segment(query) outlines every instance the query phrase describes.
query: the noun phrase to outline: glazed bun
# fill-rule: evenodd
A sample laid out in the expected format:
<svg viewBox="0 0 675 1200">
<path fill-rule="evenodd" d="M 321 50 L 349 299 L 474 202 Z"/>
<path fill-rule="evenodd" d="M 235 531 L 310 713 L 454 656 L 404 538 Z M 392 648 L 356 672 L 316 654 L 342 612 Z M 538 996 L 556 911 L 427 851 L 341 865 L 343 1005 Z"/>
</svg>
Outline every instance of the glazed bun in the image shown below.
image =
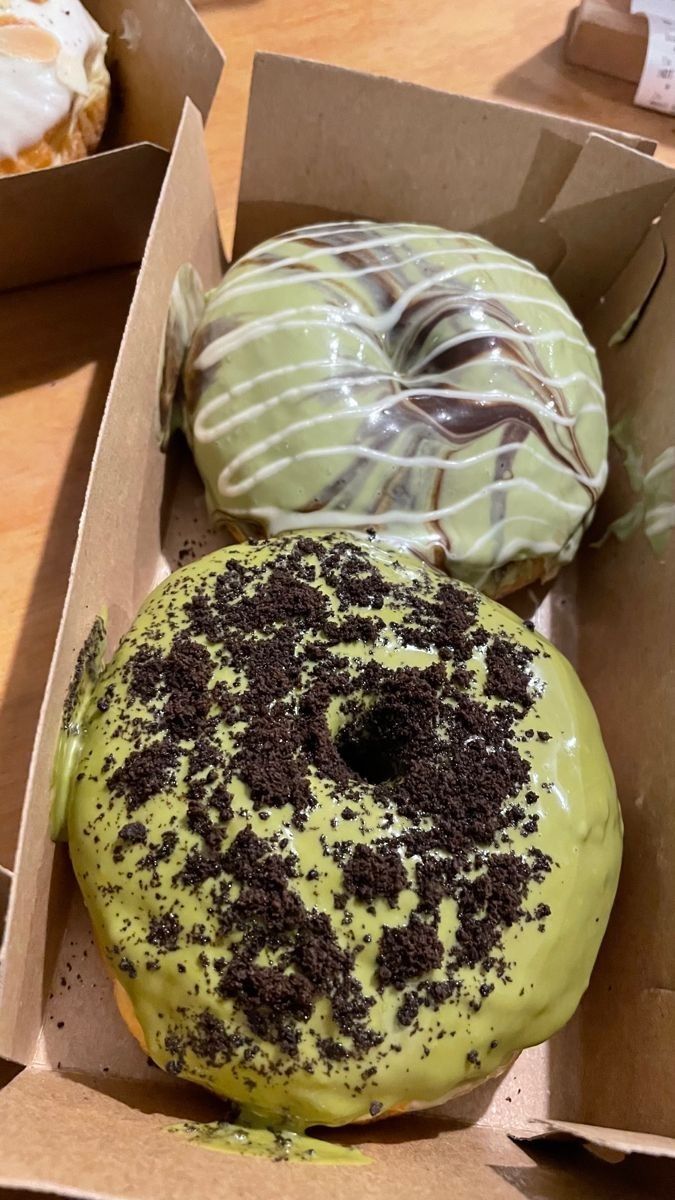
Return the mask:
<svg viewBox="0 0 675 1200">
<path fill-rule="evenodd" d="M 78 0 L 0 0 L 0 177 L 58 165 L 82 158 L 97 148 L 103 133 L 109 108 L 110 78 L 105 63 L 107 36 Z"/>
</svg>

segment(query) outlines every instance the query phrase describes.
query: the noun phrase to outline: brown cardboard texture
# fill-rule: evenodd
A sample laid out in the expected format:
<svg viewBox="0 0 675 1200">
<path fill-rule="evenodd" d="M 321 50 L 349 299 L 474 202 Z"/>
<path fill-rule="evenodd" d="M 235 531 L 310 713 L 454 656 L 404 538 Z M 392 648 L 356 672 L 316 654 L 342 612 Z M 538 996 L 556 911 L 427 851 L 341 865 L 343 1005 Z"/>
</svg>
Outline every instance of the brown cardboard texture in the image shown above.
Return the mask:
<svg viewBox="0 0 675 1200">
<path fill-rule="evenodd" d="M 29 286 L 83 272 L 140 261 L 142 256 L 168 159 L 166 151 L 154 145 L 144 144 L 95 156 L 91 159 L 49 170 L 13 177 L 0 182 L 0 226 L 12 230 L 12 238 L 4 238 L 0 252 L 0 291 Z"/>
<path fill-rule="evenodd" d="M 111 111 L 99 152 L 83 160 L 51 169 L 0 179 L 0 227 L 17 229 L 11 244 L 4 237 L 0 258 L 0 288 L 19 286 L 89 269 L 92 253 L 99 265 L 105 265 L 101 234 L 112 210 L 123 213 L 130 262 L 139 260 L 156 196 L 158 173 L 166 168 L 166 152 L 171 148 L 186 97 L 191 98 L 206 121 L 222 70 L 223 56 L 206 31 L 188 0 L 86 0 L 86 7 L 110 36 L 107 58 L 112 80 Z"/>
<path fill-rule="evenodd" d="M 573 1023 L 549 1043 L 525 1053 L 506 1076 L 434 1112 L 329 1135 L 364 1148 L 373 1163 L 359 1168 L 291 1166 L 213 1154 L 166 1132 L 175 1117 L 214 1119 L 217 1100 L 150 1068 L 116 1012 L 63 847 L 54 847 L 48 837 L 49 779 L 61 708 L 76 657 L 96 614 L 107 605 L 112 648 L 152 586 L 172 568 L 196 516 L 207 539 L 201 486 L 179 442 L 160 453 L 157 397 L 167 305 L 177 269 L 190 261 L 209 286 L 220 277 L 223 259 L 198 114 L 188 105 L 167 171 L 99 436 L 64 612 L 39 726 L 25 806 L 4 951 L 0 1006 L 0 1053 L 28 1067 L 0 1092 L 0 1185 L 69 1194 L 128 1198 L 313 1196 L 322 1182 L 340 1200 L 358 1189 L 370 1200 L 446 1195 L 506 1199 L 517 1194 L 549 1198 L 664 1195 L 672 1191 L 672 1174 L 653 1190 L 647 1169 L 603 1164 L 574 1147 L 527 1149 L 507 1137 L 573 1136 L 606 1156 L 672 1154 L 675 1116 L 673 905 L 675 901 L 675 818 L 668 755 L 674 703 L 670 596 L 675 584 L 673 554 L 658 562 L 643 534 L 584 550 L 576 566 L 565 571 L 538 606 L 536 620 L 576 663 L 598 711 L 623 801 L 626 834 L 625 863 L 617 906 L 590 989 Z M 675 359 L 671 325 L 675 293 L 675 173 L 656 166 L 631 140 L 578 124 L 300 61 L 261 56 L 256 60 L 235 244 L 240 248 L 309 217 L 339 214 L 438 222 L 449 227 L 488 230 L 499 243 L 549 266 L 571 303 L 582 313 L 601 357 L 613 421 L 630 415 L 645 468 L 675 439 L 672 387 Z M 600 529 L 634 502 L 622 464 L 616 460 L 598 520 Z M 640 314 L 627 339 L 612 338 L 634 312 Z"/>
<path fill-rule="evenodd" d="M 88 9 L 110 36 L 108 60 L 113 81 L 113 105 L 105 140 L 106 149 L 149 141 L 170 150 L 180 120 L 185 98 L 191 98 L 206 122 L 221 74 L 224 60 L 222 53 L 213 41 L 188 0 L 85 0 Z"/>
<path fill-rule="evenodd" d="M 639 83 L 647 49 L 648 37 L 648 21 L 643 13 L 630 13 L 628 0 L 582 0 L 571 19 L 568 28 L 565 49 L 565 58 L 572 64 L 585 67 L 630 82 Z"/>
<path fill-rule="evenodd" d="M 43 257 L 48 281 L 0 292 L 0 323 L 7 346 L 13 345 L 13 353 L 3 355 L 0 370 L 0 394 L 16 405 L 26 403 L 34 386 L 53 384 L 52 404 L 72 403 L 68 394 L 72 385 L 75 403 L 80 392 L 76 437 L 69 447 L 62 446 L 53 469 L 62 472 L 63 483 L 50 523 L 45 548 L 32 587 L 41 612 L 39 628 L 31 619 L 34 603 L 29 603 L 7 683 L 2 746 L 15 782 L 28 772 L 28 755 L 16 755 L 12 736 L 18 721 L 36 719 L 66 589 L 71 556 L 96 437 L 168 157 L 160 148 L 135 148 L 125 161 L 136 164 L 136 151 L 152 149 L 152 156 L 143 156 L 144 171 L 110 172 L 110 157 L 102 156 L 95 161 L 111 202 L 100 210 L 100 224 L 93 228 L 75 230 L 64 220 L 70 184 L 60 190 L 66 173 L 59 173 L 55 195 L 63 199 L 64 207 L 54 205 L 50 224 L 30 230 L 31 203 L 36 190 L 25 193 L 26 206 L 8 215 L 4 228 L 5 267 L 27 282 L 33 276 L 40 280 L 40 262 Z M 0 808 L 0 930 L 4 925 L 10 874 L 5 870 L 13 861 L 22 798 L 8 776 Z M 49 282 L 54 250 L 65 265 L 65 278 Z M 79 261 L 82 249 L 86 245 L 87 275 L 72 275 L 68 266 Z M 45 602 L 42 584 L 48 578 L 49 600 Z M 121 203 L 134 198 L 137 207 Z M 35 342 L 35 330 L 40 330 L 39 345 Z"/>
</svg>

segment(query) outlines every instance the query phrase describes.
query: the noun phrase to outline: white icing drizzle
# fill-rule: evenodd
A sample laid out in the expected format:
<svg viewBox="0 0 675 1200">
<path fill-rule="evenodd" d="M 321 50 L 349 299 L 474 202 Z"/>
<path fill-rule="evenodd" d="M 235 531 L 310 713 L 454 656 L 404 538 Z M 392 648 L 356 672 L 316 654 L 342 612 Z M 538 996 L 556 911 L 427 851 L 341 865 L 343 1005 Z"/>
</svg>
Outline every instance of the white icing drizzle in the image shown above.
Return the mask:
<svg viewBox="0 0 675 1200">
<path fill-rule="evenodd" d="M 243 464 L 286 441 L 290 435 L 316 426 L 354 418 L 354 407 L 342 411 L 318 414 L 289 424 L 282 429 L 256 442 L 231 460 L 221 473 L 218 482 L 219 490 L 224 494 L 238 495 L 238 491 L 230 492 L 226 482 Z M 573 428 L 581 413 L 604 412 L 601 404 L 586 404 L 575 417 L 566 417 L 552 410 L 537 405 L 536 400 L 494 392 L 491 397 L 498 403 L 510 400 L 544 418 L 564 427 Z M 358 407 L 358 417 L 373 416 L 397 405 L 404 398 L 417 395 L 420 389 L 412 388 L 386 394 L 384 398 L 374 404 Z M 215 441 L 238 425 L 247 423 L 250 414 L 246 412 L 232 417 L 197 438 L 203 443 Z M 436 395 L 448 401 L 455 399 L 474 399 L 485 405 L 490 403 L 490 393 L 453 391 L 425 389 L 425 395 Z M 284 393 L 258 405 L 256 416 L 282 402 Z M 290 389 L 296 393 L 303 392 L 310 394 L 319 389 L 308 385 L 301 389 Z M 570 468 L 570 474 L 578 478 L 577 472 Z"/>
<path fill-rule="evenodd" d="M 440 354 L 453 349 L 460 345 L 478 338 L 494 336 L 503 342 L 532 346 L 564 343 L 569 346 L 575 346 L 586 350 L 594 363 L 596 359 L 595 352 L 585 338 L 574 338 L 561 331 L 544 332 L 539 334 L 523 333 L 514 330 L 498 329 L 491 327 L 477 325 L 470 330 L 454 336 L 436 345 L 422 358 L 415 363 L 414 368 L 416 372 L 420 372 Z M 559 387 L 561 381 L 542 377 L 532 368 L 519 363 L 518 370 L 529 369 L 534 376 Z M 594 381 L 593 386 L 598 389 L 600 395 L 604 395 L 602 388 Z M 591 380 L 587 374 L 581 373 L 578 377 L 584 380 Z"/>
<path fill-rule="evenodd" d="M 195 362 L 197 370 L 206 370 L 218 364 L 224 356 L 271 333 L 283 332 L 295 328 L 325 327 L 328 314 L 333 324 L 343 326 L 342 332 L 349 332 L 362 339 L 364 333 L 384 335 L 393 329 L 407 306 L 410 296 L 406 293 L 382 317 L 374 317 L 349 309 L 339 310 L 333 305 L 310 305 L 284 310 L 272 315 L 261 317 L 223 335 L 206 346 Z M 554 309 L 578 326 L 576 319 L 555 303 L 532 297 L 509 293 L 483 293 L 467 292 L 463 294 L 468 304 L 475 302 L 478 306 L 481 300 L 517 301 Z M 569 344 L 585 346 L 584 340 L 564 337 Z M 488 335 L 502 336 L 493 328 L 484 332 Z M 471 338 L 478 336 L 478 332 L 472 331 Z M 528 335 L 523 340 L 532 341 L 532 336 Z M 319 319 L 319 314 L 324 314 L 324 319 Z"/>
<path fill-rule="evenodd" d="M 327 391 L 338 392 L 345 387 L 361 387 L 380 382 L 396 383 L 398 379 L 395 374 L 374 374 L 365 376 L 341 377 L 288 388 L 232 417 L 223 419 L 209 427 L 207 419 L 227 404 L 231 393 L 221 393 L 206 403 L 194 421 L 194 437 L 203 444 L 214 442 L 238 426 L 249 423 L 287 401 Z M 424 394 L 448 400 L 475 400 L 486 406 L 492 403 L 511 402 L 543 419 L 564 427 L 573 428 L 581 414 L 604 412 L 604 405 L 589 403 L 581 407 L 574 416 L 566 416 L 557 412 L 554 408 L 544 406 L 533 398 L 496 389 L 491 390 L 471 391 L 454 388 L 432 388 L 424 384 Z M 415 386 L 388 392 L 384 401 L 371 406 L 356 406 L 353 402 L 342 412 L 316 416 L 286 427 L 280 438 L 328 419 L 353 418 L 356 412 L 360 416 L 370 415 L 420 392 L 420 381 L 415 380 Z M 247 458 L 253 457 L 269 448 L 272 443 L 267 439 L 253 444 L 247 451 Z"/>
<path fill-rule="evenodd" d="M 317 528 L 364 528 L 363 515 L 339 510 L 323 510 L 319 512 L 289 512 L 276 506 L 258 506 L 244 511 L 242 515 L 264 522 L 273 536 L 290 530 Z M 471 556 L 492 539 L 498 540 L 505 527 L 515 524 L 540 525 L 550 530 L 550 521 L 529 515 L 514 514 L 493 525 L 468 547 L 462 546 L 461 553 L 454 555 L 451 548 L 447 553 L 450 559 L 465 559 Z M 421 525 L 433 520 L 439 520 L 448 515 L 450 510 L 443 508 L 430 512 L 416 513 L 400 510 L 388 510 L 384 512 L 369 514 L 367 523 L 374 528 L 382 526 Z M 555 553 L 560 549 L 559 543 L 550 539 L 535 540 L 527 538 L 511 540 L 501 552 L 498 566 L 508 561 L 517 551 L 524 550 L 535 555 Z"/>
<path fill-rule="evenodd" d="M 675 469 L 675 447 L 668 447 L 659 455 L 651 467 L 644 475 L 644 483 L 652 482 L 663 473 Z"/>
<path fill-rule="evenodd" d="M 291 309 L 263 318 L 216 338 L 204 347 L 194 364 L 195 370 L 204 371 L 218 365 L 224 356 L 271 332 L 294 329 L 325 328 L 328 314 L 334 323 L 342 325 L 341 336 L 347 334 L 356 338 L 360 343 L 363 339 L 363 330 L 355 325 L 356 315 L 346 310 L 342 313 L 336 311 L 333 305 L 313 305 L 300 309 Z M 295 317 L 301 313 L 318 314 L 314 317 Z M 285 318 L 280 325 L 279 318 Z"/>
<path fill-rule="evenodd" d="M 326 358 L 307 360 L 299 363 L 282 365 L 259 373 L 239 383 L 211 398 L 201 409 L 197 419 L 203 413 L 211 414 L 222 404 L 227 403 L 230 399 L 237 398 L 262 384 L 274 379 L 316 369 L 331 369 L 345 366 L 357 368 L 365 373 L 371 372 L 379 376 L 384 373 L 377 368 L 371 368 L 357 359 L 336 357 L 328 362 Z M 336 377 L 330 381 L 338 384 L 340 377 Z"/>
<path fill-rule="evenodd" d="M 332 243 L 318 248 L 306 250 L 300 255 L 284 255 L 273 261 L 246 271 L 247 280 L 269 275 L 281 269 L 309 263 L 325 257 L 329 253 L 331 258 L 337 258 L 365 250 L 404 245 L 414 237 L 415 244 L 433 241 L 437 247 L 429 252 L 420 252 L 419 257 L 426 258 L 439 254 L 476 253 L 476 248 L 459 247 L 463 235 L 450 232 L 426 232 L 422 230 L 416 233 L 392 234 L 384 238 L 377 236 L 346 243 Z M 291 243 L 296 244 L 298 239 L 294 236 L 277 238 L 270 242 L 263 243 L 240 258 L 239 263 L 248 263 L 265 256 L 270 245 L 276 250 L 280 245 Z M 506 257 L 508 252 L 500 250 L 481 239 L 474 239 L 491 251 Z M 392 265 L 399 266 L 416 260 L 418 256 L 396 259 Z M 321 240 L 312 227 L 305 232 L 314 240 Z M 455 250 L 443 248 L 448 244 L 458 246 Z M 386 269 L 387 263 L 383 262 L 379 266 Z"/>
<path fill-rule="evenodd" d="M 463 459 L 441 458 L 433 455 L 417 454 L 410 456 L 382 451 L 356 443 L 313 448 L 275 460 L 248 476 L 237 484 L 223 484 L 222 473 L 219 479 L 219 489 L 222 495 L 230 498 L 243 494 L 258 483 L 279 473 L 287 467 L 303 461 L 308 461 L 316 458 L 346 456 L 369 459 L 411 469 L 427 467 L 444 471 L 460 471 L 484 462 L 496 459 L 511 452 L 528 453 L 537 461 L 564 475 L 574 475 L 572 469 L 553 459 L 540 454 L 529 442 L 501 444 Z M 599 489 L 603 488 L 607 478 L 608 468 L 604 462 L 595 476 L 577 475 L 578 480 L 590 487 Z"/>
<path fill-rule="evenodd" d="M 587 373 L 578 371 L 565 376 L 549 376 L 542 373 L 525 363 L 518 362 L 516 369 L 518 374 L 525 372 L 549 388 L 559 390 L 569 386 L 574 383 L 582 383 L 604 400 L 604 392 L 600 385 Z M 420 375 L 415 374 L 415 381 L 417 385 L 426 385 L 444 380 L 451 372 L 439 372 Z M 495 367 L 500 367 L 513 371 L 514 367 L 512 363 L 496 358 L 494 362 Z M 480 360 L 474 358 L 473 365 Z M 461 367 L 454 369 L 460 371 Z"/>
<path fill-rule="evenodd" d="M 564 500 L 541 487 L 534 481 L 524 478 L 498 479 L 484 487 L 479 494 L 471 494 L 453 503 L 436 509 L 428 510 L 423 513 L 389 509 L 384 516 L 387 521 L 396 524 L 417 524 L 421 521 L 435 521 L 456 515 L 477 503 L 484 502 L 486 497 L 522 489 L 533 493 L 568 512 L 581 515 L 586 511 L 587 505 Z M 503 521 L 492 526 L 493 533 Z M 297 461 L 294 457 L 287 460 L 291 462 Z M 516 518 L 503 518 L 508 521 Z M 547 526 L 549 521 L 543 521 Z M 362 516 L 359 523 L 363 523 Z"/>
<path fill-rule="evenodd" d="M 592 504 L 607 479 L 606 459 L 588 468 L 577 446 L 580 419 L 594 415 L 605 421 L 604 397 L 595 355 L 577 319 L 553 289 L 540 295 L 509 291 L 520 274 L 524 287 L 543 278 L 534 267 L 476 237 L 411 225 L 390 227 L 348 222 L 307 227 L 258 246 L 239 262 L 236 271 L 207 301 L 201 348 L 190 366 L 196 377 L 236 358 L 241 349 L 266 367 L 215 393 L 196 407 L 191 430 L 196 447 L 234 440 L 217 479 L 216 490 L 235 517 L 262 522 L 272 535 L 289 529 L 382 527 L 411 546 L 450 540 L 449 559 L 470 561 L 483 552 L 489 571 L 518 556 L 572 553 Z M 335 466 L 335 485 L 327 485 L 320 507 L 305 511 L 269 503 L 238 507 L 239 498 L 255 499 L 254 488 L 286 471 L 302 480 L 302 465 L 318 460 L 384 463 L 387 480 L 422 467 L 457 480 L 456 494 L 433 484 L 440 503 L 434 509 L 389 508 L 372 497 L 362 511 L 349 511 L 351 480 L 367 478 Z M 325 357 L 284 363 L 283 336 L 308 333 L 315 328 L 327 331 Z M 246 297 L 295 286 L 311 290 L 303 303 L 256 316 L 247 312 Z M 475 439 L 503 424 L 509 441 L 472 451 L 461 423 L 475 413 Z M 533 478 L 508 463 L 522 455 L 554 476 Z M 379 302 L 378 291 L 353 292 L 352 285 L 379 274 L 386 306 Z M 526 492 L 534 498 L 521 514 L 510 511 L 505 497 Z M 433 344 L 432 332 L 446 320 L 459 322 L 459 331 Z M 495 469 L 479 473 L 480 484 L 461 483 L 470 467 L 492 463 Z M 329 436 L 344 421 L 350 422 L 347 438 Z M 326 432 L 318 445 L 305 435 L 322 427 Z M 343 284 L 332 302 L 324 284 Z M 544 309 L 555 318 L 537 325 L 536 314 Z M 393 441 L 406 430 L 415 430 L 410 441 Z M 503 291 L 494 276 L 510 271 Z M 557 347 L 558 360 L 573 369 L 555 371 Z M 413 283 L 404 268 L 420 269 Z M 556 489 L 555 476 L 573 485 Z M 430 452 L 414 452 L 421 438 Z M 445 410 L 443 431 L 434 421 Z M 585 352 L 570 363 L 572 348 Z M 312 239 L 294 254 L 301 237 Z M 447 354 L 450 365 L 433 369 Z M 455 256 L 464 259 L 457 265 L 444 265 Z M 455 401 L 459 421 L 453 438 Z M 462 344 L 480 342 L 463 354 Z M 478 505 L 478 519 L 465 518 Z M 316 399 L 311 412 L 303 405 Z M 222 320 L 227 332 L 216 333 Z M 278 344 L 281 362 L 274 364 Z"/>
<path fill-rule="evenodd" d="M 345 387 L 364 386 L 382 382 L 401 383 L 403 378 L 395 371 L 383 372 L 351 359 L 337 359 L 328 364 L 322 359 L 278 367 L 262 373 L 214 396 L 202 406 L 194 421 L 194 435 L 199 442 L 207 445 L 239 425 L 247 423 L 276 407 L 285 400 L 295 399 L 325 391 L 339 391 Z M 351 365 L 359 368 L 359 376 L 333 376 L 328 379 L 287 388 L 264 401 L 255 404 L 233 417 L 222 419 L 212 426 L 208 421 L 231 401 L 269 380 L 303 372 L 309 369 L 331 367 Z M 519 362 L 518 371 L 525 371 L 547 386 L 559 389 L 581 381 L 603 399 L 602 389 L 587 373 L 577 372 L 565 377 L 546 376 Z M 440 394 L 429 390 L 429 385 L 445 381 L 453 372 L 415 376 L 415 391 L 422 387 L 431 394 Z M 573 424 L 576 418 L 566 418 L 534 404 L 532 410 L 562 424 Z M 476 393 L 451 392 L 446 389 L 441 393 L 449 398 L 475 398 Z M 528 398 L 511 396 L 501 391 L 494 391 L 494 395 L 522 403 Z M 495 365 L 511 367 L 497 360 Z M 490 392 L 481 392 L 480 396 L 490 396 Z M 404 396 L 406 391 L 399 391 L 399 395 Z"/>
<path fill-rule="evenodd" d="M 646 532 L 649 537 L 653 537 L 670 529 L 675 527 L 675 504 L 661 504 L 649 510 L 646 517 Z"/>
<path fill-rule="evenodd" d="M 476 253 L 479 247 L 486 247 L 492 252 L 508 254 L 478 235 L 471 235 L 400 222 L 396 224 L 396 230 L 407 230 L 403 234 L 395 233 L 344 244 L 334 242 L 335 233 L 348 232 L 358 235 L 362 232 L 382 228 L 367 221 L 357 222 L 337 222 L 301 227 L 286 235 L 282 235 L 261 243 L 242 256 L 238 263 L 248 263 L 266 255 L 270 248 L 297 243 L 299 238 L 310 237 L 314 240 L 320 240 L 324 237 L 331 239 L 325 247 L 308 251 L 295 259 L 290 256 L 282 256 L 277 262 L 269 263 L 247 272 L 247 278 L 274 271 L 298 261 L 305 263 L 325 256 L 328 251 L 332 257 L 365 249 L 388 247 L 404 244 L 414 238 L 415 243 L 433 240 L 442 243 L 461 243 L 465 253 Z"/>
<path fill-rule="evenodd" d="M 394 379 L 393 375 L 385 373 L 374 373 L 362 376 L 338 377 L 288 388 L 265 401 L 260 402 L 233 416 L 219 421 L 214 425 L 208 425 L 208 418 L 225 406 L 229 398 L 228 394 L 224 393 L 207 402 L 196 418 L 194 425 L 194 437 L 204 445 L 215 441 L 238 426 L 247 424 L 288 400 L 293 400 L 327 391 L 333 392 L 345 387 L 357 388 L 371 386 L 375 383 L 391 383 Z M 352 417 L 356 411 L 365 414 L 379 410 L 371 407 L 356 406 L 352 403 L 345 415 Z M 395 392 L 387 392 L 389 403 L 395 402 L 399 397 L 404 397 L 407 393 L 403 391 Z M 253 455 L 257 452 L 252 446 Z M 302 424 L 293 428 L 306 426 Z"/>
<path fill-rule="evenodd" d="M 448 281 L 469 271 L 479 274 L 483 271 L 507 270 L 537 278 L 539 273 L 528 264 L 514 265 L 513 260 L 507 261 L 506 252 L 502 252 L 502 257 L 495 260 L 470 262 L 447 273 L 441 273 L 429 277 L 429 283 Z M 379 273 L 388 268 L 386 262 L 352 270 L 322 271 L 320 277 L 321 283 L 352 280 Z M 265 290 L 288 286 L 289 278 L 275 279 L 264 278 L 260 282 L 236 284 L 228 289 L 228 299 Z M 467 256 L 467 251 L 463 248 L 447 250 L 437 246 L 434 250 L 412 254 L 394 263 L 396 269 L 438 257 Z M 303 273 L 299 271 L 293 274 L 293 284 L 316 281 L 317 273 L 313 271 Z M 305 262 L 305 257 L 289 258 L 284 261 L 287 268 Z M 246 273 L 246 278 L 263 274 L 266 268 L 259 268 Z M 356 244 L 352 250 L 375 244 L 371 243 Z M 339 248 L 346 254 L 348 248 Z M 387 248 L 392 244 L 387 240 Z"/>
<path fill-rule="evenodd" d="M 88 86 L 88 67 L 96 54 L 102 61 L 107 41 L 105 34 L 82 5 L 81 0 L 44 0 L 43 4 L 30 0 L 10 0 L 9 6 L 0 7 L 0 17 L 12 16 L 23 22 L 29 22 L 54 37 L 61 48 L 53 61 L 43 62 L 7 54 L 0 49 L 0 158 L 16 158 L 21 152 L 39 143 L 51 128 L 67 117 L 77 97 L 86 94 Z"/>
<path fill-rule="evenodd" d="M 392 332 L 412 300 L 434 286 L 450 281 L 461 272 L 459 268 L 454 271 L 436 273 L 411 286 L 384 312 L 375 316 L 353 309 L 337 310 L 335 305 L 309 305 L 283 310 L 250 322 L 217 338 L 203 350 L 195 365 L 199 369 L 206 369 L 220 361 L 223 356 L 255 341 L 268 332 L 278 332 L 305 324 L 300 318 L 305 314 L 311 315 L 307 325 L 324 325 L 324 321 L 312 321 L 311 316 L 321 314 L 330 315 L 332 321 L 349 326 L 350 320 L 357 323 L 361 332 L 365 331 L 382 336 Z M 481 301 L 515 302 L 551 309 L 559 316 L 581 330 L 580 323 L 563 303 L 532 296 L 505 292 L 483 292 L 475 287 L 462 292 L 462 298 L 468 306 L 474 303 L 479 306 Z M 317 272 L 312 281 L 320 282 L 322 277 Z M 510 270 L 517 272 L 517 267 L 509 266 Z M 473 263 L 470 268 L 475 271 Z M 224 296 L 228 295 L 226 287 Z"/>
</svg>

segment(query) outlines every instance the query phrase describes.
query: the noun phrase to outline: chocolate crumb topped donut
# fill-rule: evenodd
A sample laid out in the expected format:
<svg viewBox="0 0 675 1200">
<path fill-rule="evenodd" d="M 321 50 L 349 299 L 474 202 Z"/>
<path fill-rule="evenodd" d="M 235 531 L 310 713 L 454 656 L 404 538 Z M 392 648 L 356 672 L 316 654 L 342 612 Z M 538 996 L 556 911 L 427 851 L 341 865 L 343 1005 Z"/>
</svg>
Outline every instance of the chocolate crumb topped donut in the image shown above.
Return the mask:
<svg viewBox="0 0 675 1200">
<path fill-rule="evenodd" d="M 335 1126 L 434 1103 L 503 1069 L 523 1047 L 545 1040 L 570 1017 L 587 985 L 615 893 L 621 850 L 621 821 L 612 777 L 593 710 L 571 667 L 554 648 L 503 608 L 420 562 L 358 534 L 285 536 L 221 550 L 174 573 L 149 597 L 111 662 L 89 686 L 76 723 L 67 800 L 67 831 L 74 868 L 128 1023 L 156 1063 L 272 1120 Z"/>
</svg>

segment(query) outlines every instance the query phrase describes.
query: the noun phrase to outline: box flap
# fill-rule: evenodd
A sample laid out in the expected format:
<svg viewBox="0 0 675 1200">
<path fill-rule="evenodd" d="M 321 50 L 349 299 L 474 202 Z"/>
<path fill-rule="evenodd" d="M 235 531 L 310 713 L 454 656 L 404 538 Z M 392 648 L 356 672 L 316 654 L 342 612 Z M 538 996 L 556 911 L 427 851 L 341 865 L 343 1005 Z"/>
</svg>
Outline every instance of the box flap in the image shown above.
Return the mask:
<svg viewBox="0 0 675 1200">
<path fill-rule="evenodd" d="M 188 1143 L 167 1129 L 178 1118 L 204 1119 L 204 1102 L 193 1090 L 152 1086 L 142 1089 L 118 1082 L 107 1085 L 82 1077 L 28 1070 L 13 1080 L 0 1094 L 0 1186 L 124 1200 L 188 1200 L 201 1194 L 212 1200 L 254 1200 L 271 1195 L 293 1196 L 295 1200 L 311 1200 L 320 1186 L 329 1189 L 332 1200 L 350 1200 L 357 1192 L 370 1200 L 404 1200 L 452 1194 L 454 1200 L 510 1200 L 519 1195 L 546 1200 L 633 1200 L 655 1194 L 637 1186 L 621 1167 L 609 1167 L 575 1151 L 526 1151 L 495 1130 L 453 1127 L 434 1116 L 400 1119 L 342 1132 L 339 1139 L 359 1145 L 372 1162 L 362 1167 L 319 1167 L 269 1163 L 262 1160 L 219 1155 Z"/>
<path fill-rule="evenodd" d="M 579 314 L 583 315 L 606 291 L 637 249 L 652 221 L 659 215 L 665 204 L 675 192 L 675 172 L 672 168 L 603 136 L 591 134 L 543 220 L 559 233 L 565 246 L 565 257 L 552 273 L 553 281 Z"/>
<path fill-rule="evenodd" d="M 206 121 L 222 71 L 224 58 L 188 0 L 87 0 L 87 8 L 110 36 L 108 58 L 114 89 L 114 102 L 104 144 L 118 146 L 150 141 L 170 150 L 179 123 L 185 99 L 190 97 Z"/>
<path fill-rule="evenodd" d="M 332 217 L 362 216 L 370 219 L 429 222 L 453 229 L 474 229 L 549 270 L 563 257 L 564 243 L 556 231 L 540 221 L 552 206 L 592 131 L 641 151 L 652 146 L 634 137 L 551 116 L 439 92 L 412 84 L 275 55 L 258 54 L 255 61 L 235 235 L 235 257 L 263 238 L 304 223 Z"/>
<path fill-rule="evenodd" d="M 547 1121 L 533 1121 L 529 1130 L 519 1133 L 516 1140 L 523 1141 L 551 1138 L 558 1139 L 566 1137 L 577 1139 L 588 1149 L 609 1161 L 621 1161 L 626 1155 L 641 1154 L 664 1158 L 675 1159 L 675 1139 L 643 1133 L 633 1133 L 625 1130 L 609 1129 L 596 1126 L 577 1124 L 560 1121 L 549 1120 Z"/>
<path fill-rule="evenodd" d="M 222 71 L 224 59 L 188 0 L 87 0 L 88 9 L 109 35 L 107 59 L 112 81 L 111 110 L 99 153 L 78 162 L 28 174 L 0 178 L 0 228 L 16 231 L 0 248 L 0 289 L 22 286 L 88 270 L 140 261 L 166 163 L 166 153 L 172 146 L 186 97 L 191 99 L 206 120 Z M 114 220 L 117 213 L 125 214 L 122 223 Z"/>
<path fill-rule="evenodd" d="M 11 238 L 4 237 L 0 251 L 0 290 L 25 286 L 91 270 L 140 262 L 168 160 L 167 152 L 153 145 L 138 145 L 105 153 L 55 169 L 8 177 L 0 182 L 0 228 L 13 231 Z"/>
<path fill-rule="evenodd" d="M 73 890 L 69 866 L 62 846 L 57 853 L 47 834 L 52 762 L 64 698 L 78 652 L 97 613 L 108 607 L 111 644 L 116 643 L 151 586 L 160 548 L 165 460 L 159 449 L 158 413 L 154 423 L 148 420 L 149 407 L 137 398 L 157 395 L 167 309 L 172 285 L 179 266 L 189 258 L 205 280 L 213 284 L 222 274 L 223 260 L 199 113 L 188 100 L 164 184 L 162 197 L 148 242 L 101 425 L 69 582 L 68 591 L 37 733 L 23 815 L 0 980 L 0 1055 L 26 1063 L 35 1055 L 46 1001 Z M 133 513 L 131 532 L 126 514 Z"/>
<path fill-rule="evenodd" d="M 0 723 L 0 865 L 12 867 L 36 726 L 61 614 L 86 487 L 103 410 L 137 278 L 136 264 L 58 280 L 44 285 L 0 292 L 0 342 L 13 350 L 0 356 L 0 440 L 3 444 L 3 483 L 5 560 L 12 568 L 0 573 L 0 606 L 3 616 L 0 674 L 4 680 Z"/>
</svg>

